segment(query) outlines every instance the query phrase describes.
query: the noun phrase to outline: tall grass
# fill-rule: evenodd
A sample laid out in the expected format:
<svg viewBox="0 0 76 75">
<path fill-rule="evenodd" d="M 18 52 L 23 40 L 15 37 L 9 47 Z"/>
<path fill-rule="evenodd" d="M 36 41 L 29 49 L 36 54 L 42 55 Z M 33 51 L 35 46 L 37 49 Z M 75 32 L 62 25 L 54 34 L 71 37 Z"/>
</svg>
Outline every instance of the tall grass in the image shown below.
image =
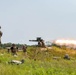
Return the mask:
<svg viewBox="0 0 76 75">
<path fill-rule="evenodd" d="M 30 46 L 27 51 L 27 57 L 24 56 L 22 52 L 18 52 L 17 55 L 18 53 L 18 57 L 15 57 L 10 54 L 12 53 L 7 53 L 7 51 L 5 50 L 1 50 L 0 53 L 0 75 L 76 75 L 76 59 L 75 55 L 76 55 L 74 50 L 68 50 L 68 49 L 66 50 L 55 47 L 52 48 L 52 49 L 44 51 L 40 51 L 40 48 L 32 48 L 34 47 L 30 48 Z M 13 64 L 12 66 L 12 64 L 8 64 L 8 60 L 9 61 L 13 59 L 19 60 L 23 59 L 24 57 L 25 63 L 20 65 Z M 70 55 L 71 59 L 72 60 L 65 60 L 64 61 L 63 56 L 67 53 Z M 57 60 L 53 59 L 54 56 L 60 57 L 62 57 Z"/>
</svg>

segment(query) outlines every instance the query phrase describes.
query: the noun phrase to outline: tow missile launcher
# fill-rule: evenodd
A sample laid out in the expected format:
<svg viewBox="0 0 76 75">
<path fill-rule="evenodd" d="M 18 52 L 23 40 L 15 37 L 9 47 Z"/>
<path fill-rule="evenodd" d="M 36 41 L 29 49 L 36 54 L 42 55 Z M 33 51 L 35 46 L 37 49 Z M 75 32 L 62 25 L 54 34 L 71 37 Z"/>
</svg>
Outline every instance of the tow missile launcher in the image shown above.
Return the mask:
<svg viewBox="0 0 76 75">
<path fill-rule="evenodd" d="M 34 42 L 38 42 L 38 47 L 45 47 L 45 44 L 43 39 L 40 38 L 42 37 L 37 37 L 36 40 L 30 40 L 28 41 Z"/>
</svg>

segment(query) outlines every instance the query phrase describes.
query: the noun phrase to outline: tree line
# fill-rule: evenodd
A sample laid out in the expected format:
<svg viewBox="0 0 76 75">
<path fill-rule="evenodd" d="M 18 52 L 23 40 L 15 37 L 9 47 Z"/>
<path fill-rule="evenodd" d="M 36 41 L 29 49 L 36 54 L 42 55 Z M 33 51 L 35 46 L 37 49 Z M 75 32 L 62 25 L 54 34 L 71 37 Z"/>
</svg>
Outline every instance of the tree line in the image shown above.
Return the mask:
<svg viewBox="0 0 76 75">
<path fill-rule="evenodd" d="M 5 44 L 1 44 L 1 47 L 5 49 L 7 47 L 12 47 L 10 46 L 14 43 L 3 43 Z M 21 48 L 24 44 L 18 44 L 20 43 L 16 44 L 15 45 L 20 48 L 20 46 Z M 25 45 L 26 45 L 27 44 L 25 44 Z"/>
</svg>

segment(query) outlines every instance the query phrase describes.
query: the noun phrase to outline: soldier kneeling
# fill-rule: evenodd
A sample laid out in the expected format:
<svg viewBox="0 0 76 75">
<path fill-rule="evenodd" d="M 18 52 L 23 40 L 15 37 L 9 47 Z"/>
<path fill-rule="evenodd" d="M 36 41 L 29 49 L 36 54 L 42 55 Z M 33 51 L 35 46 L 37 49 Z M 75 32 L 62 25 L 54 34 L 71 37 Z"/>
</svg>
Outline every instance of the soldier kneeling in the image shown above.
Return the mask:
<svg viewBox="0 0 76 75">
<path fill-rule="evenodd" d="M 64 59 L 70 60 L 70 58 L 68 54 L 67 53 L 64 57 Z"/>
</svg>

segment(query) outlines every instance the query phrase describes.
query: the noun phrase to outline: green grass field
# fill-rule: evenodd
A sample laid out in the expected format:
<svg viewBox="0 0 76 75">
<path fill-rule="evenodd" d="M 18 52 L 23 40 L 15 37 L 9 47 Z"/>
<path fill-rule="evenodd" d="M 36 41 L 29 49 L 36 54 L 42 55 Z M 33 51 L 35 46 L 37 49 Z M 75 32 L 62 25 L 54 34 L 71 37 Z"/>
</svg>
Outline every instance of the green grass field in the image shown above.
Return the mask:
<svg viewBox="0 0 76 75">
<path fill-rule="evenodd" d="M 41 51 L 40 48 L 32 47 L 28 47 L 27 51 L 27 55 L 26 56 L 22 53 L 24 52 L 20 52 L 22 51 L 16 53 L 18 54 L 17 57 L 11 55 L 11 53 L 8 53 L 6 49 L 5 50 L 3 49 L 0 50 L 0 75 L 76 75 L 76 51 L 71 49 L 63 49 L 55 47 L 51 48 L 53 49 L 48 49 L 45 51 Z M 19 60 L 24 59 L 25 61 L 25 63 L 18 65 L 15 64 L 11 65 L 13 64 L 8 64 L 8 60 L 9 61 L 14 59 Z M 63 59 L 63 58 L 65 54 L 69 54 L 69 55 L 71 59 L 69 60 L 67 60 Z M 55 57 L 60 57 L 56 59 L 54 59 L 52 58 Z"/>
</svg>

